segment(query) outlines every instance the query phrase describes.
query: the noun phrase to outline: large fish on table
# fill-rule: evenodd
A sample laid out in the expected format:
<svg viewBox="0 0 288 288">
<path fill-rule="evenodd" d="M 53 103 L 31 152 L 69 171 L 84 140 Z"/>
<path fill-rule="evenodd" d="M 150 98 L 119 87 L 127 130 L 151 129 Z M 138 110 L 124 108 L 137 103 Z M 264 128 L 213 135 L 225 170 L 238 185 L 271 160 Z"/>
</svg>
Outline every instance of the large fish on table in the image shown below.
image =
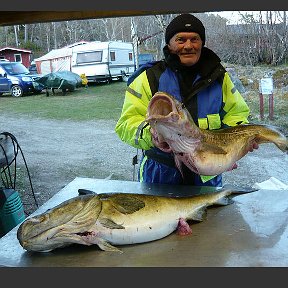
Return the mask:
<svg viewBox="0 0 288 288">
<path fill-rule="evenodd" d="M 202 221 L 207 207 L 214 205 L 226 205 L 230 203 L 231 196 L 238 194 L 246 193 L 245 190 L 241 191 L 236 191 L 225 189 L 214 192 L 195 196 L 185 197 L 171 197 L 126 193 L 104 194 L 85 195 L 74 197 L 39 215 L 28 218 L 20 225 L 17 231 L 17 237 L 22 247 L 29 251 L 34 251 L 43 252 L 66 246 L 75 243 L 85 245 L 90 245 L 97 244 L 102 250 L 109 251 L 121 251 L 113 245 L 121 245 L 141 243 L 160 239 L 168 235 L 177 230 L 180 235 L 189 235 L 192 231 L 190 227 L 186 221 L 192 220 L 197 221 Z"/>
<path fill-rule="evenodd" d="M 152 98 L 148 107 L 146 120 L 153 129 L 157 139 L 157 147 L 163 151 L 168 152 L 173 152 L 176 165 L 181 172 L 181 163 L 185 164 L 189 169 L 198 174 L 210 176 L 217 175 L 235 168 L 236 162 L 247 154 L 255 141 L 258 144 L 273 142 L 280 150 L 287 153 L 288 149 L 288 139 L 277 128 L 265 125 L 248 124 L 216 130 L 208 130 L 200 129 L 194 122 L 189 112 L 181 103 L 171 96 L 162 92 L 156 92 Z"/>
</svg>

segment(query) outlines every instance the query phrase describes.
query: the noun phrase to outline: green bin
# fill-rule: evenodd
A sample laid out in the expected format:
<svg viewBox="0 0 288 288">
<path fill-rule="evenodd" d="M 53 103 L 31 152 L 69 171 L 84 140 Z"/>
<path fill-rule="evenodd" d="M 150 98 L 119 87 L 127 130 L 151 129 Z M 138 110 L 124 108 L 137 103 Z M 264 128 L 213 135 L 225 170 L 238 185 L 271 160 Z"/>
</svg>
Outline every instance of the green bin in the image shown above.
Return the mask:
<svg viewBox="0 0 288 288">
<path fill-rule="evenodd" d="M 9 188 L 1 188 L 0 186 L 0 237 L 4 236 L 7 233 L 17 225 L 25 220 L 25 215 L 23 205 L 18 192 L 13 189 Z"/>
</svg>

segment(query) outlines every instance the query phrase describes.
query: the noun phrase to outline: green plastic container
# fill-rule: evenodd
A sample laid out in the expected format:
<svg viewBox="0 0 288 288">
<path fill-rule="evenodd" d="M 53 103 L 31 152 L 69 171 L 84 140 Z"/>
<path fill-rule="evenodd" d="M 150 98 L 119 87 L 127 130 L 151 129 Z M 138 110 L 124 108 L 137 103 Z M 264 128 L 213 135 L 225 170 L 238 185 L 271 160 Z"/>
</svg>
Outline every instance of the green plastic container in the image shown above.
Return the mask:
<svg viewBox="0 0 288 288">
<path fill-rule="evenodd" d="M 18 192 L 13 189 L 9 188 L 1 188 L 0 186 L 0 237 L 4 236 L 7 233 L 17 225 L 25 220 L 25 215 L 23 205 Z"/>
</svg>

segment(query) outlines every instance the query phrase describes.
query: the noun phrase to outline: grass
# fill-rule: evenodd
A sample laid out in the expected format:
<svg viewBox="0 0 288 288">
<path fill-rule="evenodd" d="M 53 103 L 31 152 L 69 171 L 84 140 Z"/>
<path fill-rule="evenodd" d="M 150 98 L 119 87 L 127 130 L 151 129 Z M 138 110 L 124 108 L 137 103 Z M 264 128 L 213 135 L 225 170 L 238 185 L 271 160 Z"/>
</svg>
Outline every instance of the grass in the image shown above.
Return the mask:
<svg viewBox="0 0 288 288">
<path fill-rule="evenodd" d="M 69 92 L 65 95 L 63 95 L 61 90 L 55 90 L 55 95 L 49 92 L 49 97 L 47 97 L 45 91 L 37 95 L 29 95 L 22 97 L 16 98 L 9 95 L 4 95 L 0 96 L 0 112 L 10 113 L 47 119 L 67 120 L 80 121 L 97 120 L 101 119 L 106 120 L 108 119 L 117 120 L 121 113 L 126 86 L 126 82 L 113 82 L 109 84 L 98 84 L 90 85 L 87 89 L 83 88 L 78 88 L 73 92 Z"/>
<path fill-rule="evenodd" d="M 281 89 L 275 89 L 273 96 L 273 111 L 270 110 L 271 115 L 273 113 L 273 120 L 269 118 L 269 100 L 269 95 L 263 95 L 264 101 L 264 118 L 262 121 L 260 118 L 260 111 L 259 92 L 253 91 L 254 92 L 249 92 L 249 96 L 244 97 L 251 111 L 249 119 L 250 123 L 261 124 L 267 124 L 277 126 L 282 129 L 285 134 L 288 135 L 288 123 L 287 119 L 288 113 L 287 115 L 288 107 L 288 93 L 282 93 Z"/>
<path fill-rule="evenodd" d="M 54 96 L 51 92 L 48 98 L 44 90 L 40 95 L 33 95 L 17 98 L 11 97 L 10 95 L 0 96 L 0 113 L 2 112 L 34 117 L 50 119 L 67 120 L 79 121 L 100 120 L 113 120 L 117 121 L 121 113 L 124 97 L 126 87 L 126 83 L 117 81 L 109 84 L 98 84 L 90 85 L 87 89 L 83 88 L 78 88 L 73 92 L 69 92 L 63 96 L 61 90 L 57 90 Z M 275 89 L 274 98 L 274 120 L 269 120 L 268 99 L 268 95 L 264 95 L 264 120 L 260 120 L 259 109 L 259 93 L 256 88 L 255 91 L 250 91 L 247 95 L 243 95 L 251 110 L 251 114 L 249 121 L 253 123 L 271 124 L 282 128 L 288 131 L 287 110 L 288 112 L 288 93 L 282 93 L 281 89 Z"/>
</svg>

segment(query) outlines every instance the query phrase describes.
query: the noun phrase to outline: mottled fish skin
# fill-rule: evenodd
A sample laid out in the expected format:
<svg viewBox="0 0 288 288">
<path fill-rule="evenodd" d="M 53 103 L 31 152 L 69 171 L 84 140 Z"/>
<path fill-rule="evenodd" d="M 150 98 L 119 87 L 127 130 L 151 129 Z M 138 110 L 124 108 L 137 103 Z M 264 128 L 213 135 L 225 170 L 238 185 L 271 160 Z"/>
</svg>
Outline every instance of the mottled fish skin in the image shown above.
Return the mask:
<svg viewBox="0 0 288 288">
<path fill-rule="evenodd" d="M 98 198 L 90 195 L 80 196 L 67 200 L 53 208 L 37 216 L 31 217 L 25 220 L 19 227 L 17 231 L 17 237 L 21 246 L 29 251 L 49 251 L 61 247 L 67 246 L 67 244 L 76 243 L 86 244 L 84 240 L 79 235 L 86 232 L 91 226 L 95 224 L 95 220 L 98 216 L 102 209 L 101 202 Z M 72 237 L 67 238 L 68 234 Z"/>
<path fill-rule="evenodd" d="M 174 231 L 178 229 L 183 233 L 189 234 L 189 226 L 185 227 L 185 222 L 191 220 L 198 221 L 202 221 L 206 213 L 206 208 L 213 205 L 225 205 L 230 204 L 230 197 L 240 193 L 231 190 L 221 189 L 214 192 L 196 196 L 184 197 L 170 197 L 128 193 L 101 194 L 78 196 L 66 201 L 43 213 L 26 219 L 19 227 L 17 233 L 17 237 L 21 246 L 28 251 L 44 252 L 67 246 L 73 244 L 91 245 L 96 244 L 103 250 L 108 251 L 122 251 L 113 245 L 123 245 L 147 242 L 160 239 L 170 234 Z M 181 230 L 179 225 L 185 228 Z"/>
<path fill-rule="evenodd" d="M 208 130 L 200 129 L 193 121 L 192 117 L 184 106 L 169 94 L 161 92 L 157 92 L 152 98 L 148 107 L 146 120 L 158 135 L 158 142 L 157 147 L 164 151 L 172 151 L 174 155 L 176 165 L 181 170 L 181 163 L 185 164 L 191 170 L 197 174 L 211 176 L 220 174 L 226 171 L 232 170 L 238 160 L 245 156 L 249 151 L 254 141 L 259 144 L 268 143 L 273 143 L 282 151 L 287 153 L 288 149 L 288 142 L 287 137 L 278 130 L 278 128 L 266 125 L 246 124 L 233 127 L 216 130 Z"/>
</svg>

